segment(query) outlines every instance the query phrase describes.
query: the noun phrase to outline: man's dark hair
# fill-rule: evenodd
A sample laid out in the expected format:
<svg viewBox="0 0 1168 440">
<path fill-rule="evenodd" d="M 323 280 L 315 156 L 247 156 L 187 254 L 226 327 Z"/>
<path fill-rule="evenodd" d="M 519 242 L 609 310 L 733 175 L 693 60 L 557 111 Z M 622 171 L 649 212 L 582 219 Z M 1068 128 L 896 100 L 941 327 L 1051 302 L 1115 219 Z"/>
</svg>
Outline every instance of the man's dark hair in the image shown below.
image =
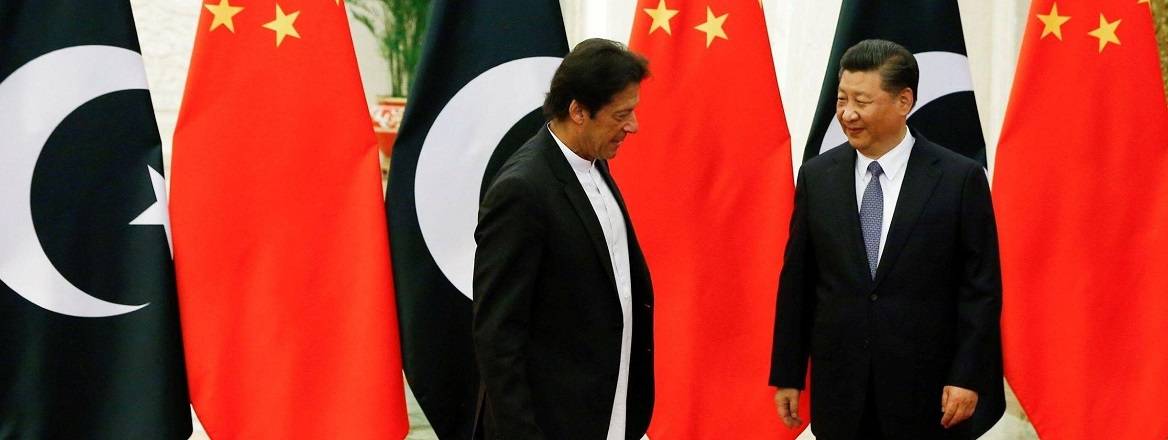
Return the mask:
<svg viewBox="0 0 1168 440">
<path fill-rule="evenodd" d="M 919 69 L 916 61 L 912 53 L 902 46 L 891 41 L 875 39 L 868 39 L 860 42 L 848 49 L 841 58 L 839 76 L 842 77 L 844 71 L 855 72 L 862 72 L 879 71 L 881 78 L 881 88 L 894 95 L 907 87 L 912 91 L 914 107 L 918 96 L 917 91 L 919 80 Z"/>
<path fill-rule="evenodd" d="M 613 98 L 631 84 L 639 83 L 649 75 L 648 62 L 644 57 L 630 51 L 621 43 L 599 38 L 592 38 L 579 43 L 565 58 L 555 72 L 551 82 L 550 88 L 543 105 L 543 113 L 547 118 L 559 120 L 567 117 L 571 101 L 575 100 L 586 110 L 592 114 L 611 102 Z"/>
</svg>

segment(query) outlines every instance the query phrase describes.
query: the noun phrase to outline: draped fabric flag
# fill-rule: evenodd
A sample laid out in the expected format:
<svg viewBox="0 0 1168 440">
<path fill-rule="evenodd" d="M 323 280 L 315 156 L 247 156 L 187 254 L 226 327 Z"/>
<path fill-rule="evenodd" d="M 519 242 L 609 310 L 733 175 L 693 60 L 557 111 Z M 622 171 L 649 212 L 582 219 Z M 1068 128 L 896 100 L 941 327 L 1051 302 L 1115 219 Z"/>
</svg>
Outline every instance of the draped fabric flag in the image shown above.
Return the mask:
<svg viewBox="0 0 1168 440">
<path fill-rule="evenodd" d="M 877 38 L 893 41 L 905 47 L 916 56 L 921 74 L 916 103 L 908 124 L 934 142 L 986 164 L 986 149 L 973 92 L 971 75 L 964 39 L 957 0 L 910 0 L 888 1 L 844 0 L 841 8 L 828 66 L 824 79 L 817 109 L 803 157 L 807 159 L 843 143 L 847 140 L 834 115 L 839 76 L 839 60 L 847 49 L 865 39 Z"/>
<path fill-rule="evenodd" d="M 473 233 L 476 224 L 480 196 L 501 164 L 545 123 L 539 111 L 554 71 L 568 50 L 559 4 L 556 0 L 506 0 L 477 1 L 437 0 L 433 3 L 423 54 L 394 151 L 386 205 L 393 239 L 393 259 L 405 372 L 411 389 L 440 439 L 469 439 L 473 422 L 479 382 L 473 354 L 470 328 L 472 320 L 471 282 L 475 245 Z"/>
<path fill-rule="evenodd" d="M 191 428 L 171 256 L 161 146 L 129 1 L 105 0 L 80 2 L 0 1 L 0 332 L 0 439 L 187 439 Z"/>
<path fill-rule="evenodd" d="M 1168 439 L 1168 421 L 1159 404 L 1168 392 L 1168 254 L 1168 111 L 1159 71 L 1149 3 L 1132 0 L 1037 0 L 1032 3 L 1017 72 L 997 154 L 993 189 L 1000 234 L 1003 273 L 1003 330 L 1006 376 L 1042 439 Z"/>
<path fill-rule="evenodd" d="M 801 431 L 782 428 L 773 399 L 774 389 L 768 386 L 777 286 L 793 198 L 790 141 L 775 74 L 762 7 L 756 2 L 720 1 L 643 0 L 638 3 L 630 47 L 650 58 L 651 77 L 642 84 L 637 114 L 641 127 L 611 164 L 622 189 L 653 275 L 656 302 L 655 323 L 656 405 L 649 435 L 654 440 L 714 438 L 793 438 Z M 800 407 L 806 421 L 807 402 Z"/>
<path fill-rule="evenodd" d="M 402 439 L 407 431 L 395 314 L 377 152 L 359 76 L 344 3 L 329 1 L 218 0 L 203 4 L 187 85 L 175 135 L 172 207 L 178 282 L 192 401 L 201 422 L 213 439 Z"/>
</svg>

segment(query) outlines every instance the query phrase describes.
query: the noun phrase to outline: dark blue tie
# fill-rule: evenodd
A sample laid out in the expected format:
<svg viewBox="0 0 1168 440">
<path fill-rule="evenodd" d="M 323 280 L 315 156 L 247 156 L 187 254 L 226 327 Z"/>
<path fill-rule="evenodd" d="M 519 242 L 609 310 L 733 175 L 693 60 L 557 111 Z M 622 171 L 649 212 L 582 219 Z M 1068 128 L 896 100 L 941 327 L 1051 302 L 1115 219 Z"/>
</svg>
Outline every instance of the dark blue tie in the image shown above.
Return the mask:
<svg viewBox="0 0 1168 440">
<path fill-rule="evenodd" d="M 883 196 L 879 178 L 883 171 L 879 163 L 874 161 L 867 166 L 868 171 L 871 175 L 871 179 L 865 189 L 863 195 L 860 208 L 860 218 L 862 231 L 867 253 L 868 262 L 871 278 L 875 278 L 879 257 L 881 232 L 883 217 Z"/>
</svg>

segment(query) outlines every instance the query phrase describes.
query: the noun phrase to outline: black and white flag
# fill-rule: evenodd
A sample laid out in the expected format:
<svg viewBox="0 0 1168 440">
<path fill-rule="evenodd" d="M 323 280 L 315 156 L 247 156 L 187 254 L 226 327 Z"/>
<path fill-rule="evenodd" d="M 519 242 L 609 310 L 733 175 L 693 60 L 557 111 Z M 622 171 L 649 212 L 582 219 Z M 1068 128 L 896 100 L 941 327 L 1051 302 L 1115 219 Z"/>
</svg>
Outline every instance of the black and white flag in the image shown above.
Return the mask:
<svg viewBox="0 0 1168 440">
<path fill-rule="evenodd" d="M 0 2 L 0 383 L 0 438 L 59 439 L 184 439 L 190 436 L 191 426 L 177 309 L 160 141 L 128 0 L 72 1 L 9 1 Z"/>
<path fill-rule="evenodd" d="M 918 95 L 908 123 L 930 140 L 986 164 L 985 142 L 974 97 L 971 75 L 957 2 L 953 0 L 900 0 L 896 1 L 844 0 L 841 8 L 833 44 L 817 107 L 804 153 L 805 160 L 847 141 L 835 115 L 835 105 L 838 87 L 840 59 L 847 49 L 865 39 L 886 39 L 902 45 L 915 55 L 920 71 Z"/>
<path fill-rule="evenodd" d="M 470 438 L 479 382 L 471 345 L 472 294 L 471 285 L 475 245 L 473 236 L 480 196 L 501 164 L 544 123 L 540 109 L 553 73 L 568 50 L 560 6 L 556 0 L 495 0 L 474 2 L 440 0 L 434 1 L 422 57 L 392 157 L 387 203 L 404 368 L 409 385 L 438 436 L 444 439 Z"/>
</svg>

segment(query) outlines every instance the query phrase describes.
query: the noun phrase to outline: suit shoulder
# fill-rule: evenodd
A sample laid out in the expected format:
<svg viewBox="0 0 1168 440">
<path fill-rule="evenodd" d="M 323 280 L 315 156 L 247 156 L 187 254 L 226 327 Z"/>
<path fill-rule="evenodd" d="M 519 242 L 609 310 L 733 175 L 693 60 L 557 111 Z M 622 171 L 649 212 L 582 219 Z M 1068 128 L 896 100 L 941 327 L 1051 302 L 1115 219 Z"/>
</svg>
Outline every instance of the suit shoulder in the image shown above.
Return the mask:
<svg viewBox="0 0 1168 440">
<path fill-rule="evenodd" d="M 550 178 L 550 174 L 540 149 L 546 148 L 538 133 L 514 151 L 498 170 L 488 187 L 488 193 L 497 187 L 513 187 L 517 185 L 535 187 L 535 182 Z"/>
<path fill-rule="evenodd" d="M 801 172 L 805 172 L 816 173 L 825 170 L 837 162 L 848 159 L 848 154 L 855 154 L 853 148 L 846 142 L 842 144 L 809 159 L 802 164 L 800 168 Z"/>
<path fill-rule="evenodd" d="M 926 139 L 920 138 L 913 148 L 920 148 L 932 156 L 936 158 L 943 168 L 966 171 L 973 169 L 983 170 L 983 166 L 974 160 Z"/>
</svg>

